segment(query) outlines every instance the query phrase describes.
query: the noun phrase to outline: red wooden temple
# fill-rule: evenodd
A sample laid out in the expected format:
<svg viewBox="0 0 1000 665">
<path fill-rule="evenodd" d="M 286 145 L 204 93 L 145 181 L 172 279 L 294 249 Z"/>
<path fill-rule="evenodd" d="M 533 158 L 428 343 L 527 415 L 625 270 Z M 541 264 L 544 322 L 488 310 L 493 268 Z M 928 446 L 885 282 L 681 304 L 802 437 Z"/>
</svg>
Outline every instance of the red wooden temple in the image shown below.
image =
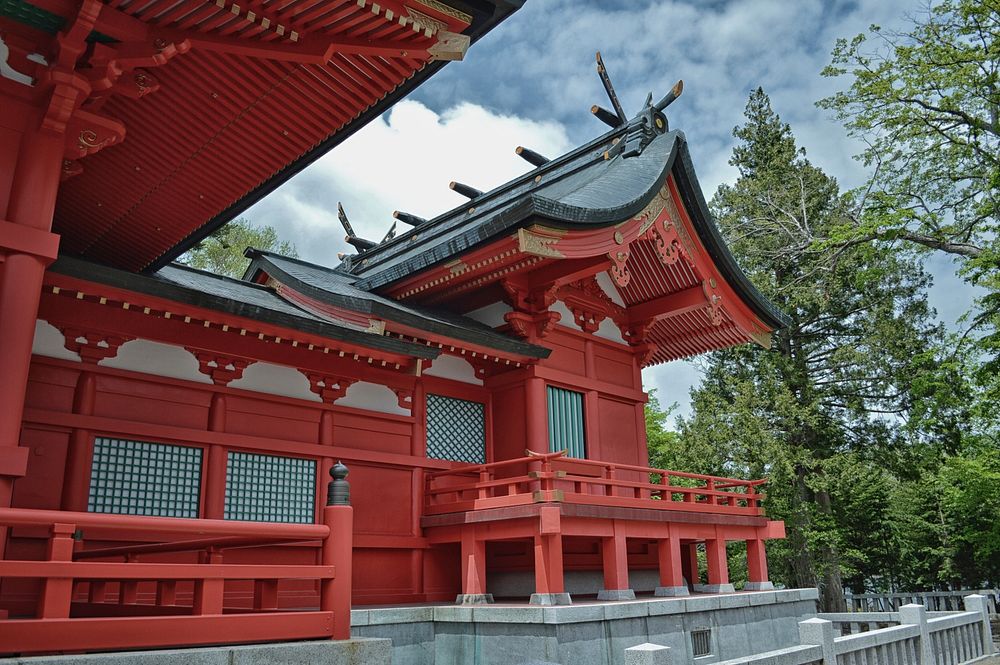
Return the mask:
<svg viewBox="0 0 1000 665">
<path fill-rule="evenodd" d="M 0 5 L 0 510 L 0 654 L 99 650 L 349 636 L 350 604 L 489 601 L 499 579 L 526 579 L 532 604 L 569 604 L 568 577 L 582 580 L 573 592 L 612 600 L 634 597 L 629 577 L 655 570 L 658 596 L 730 590 L 725 544 L 742 541 L 747 553 L 749 589 L 769 588 L 764 540 L 783 537 L 783 525 L 762 515 L 760 481 L 722 478 L 648 467 L 641 368 L 749 341 L 765 345 L 784 318 L 740 272 L 714 225 L 696 179 L 683 133 L 669 130 L 662 111 L 674 94 L 630 119 L 598 109 L 612 131 L 555 160 L 518 148 L 533 170 L 490 192 L 452 182 L 469 202 L 429 221 L 397 212 L 409 229 L 378 244 L 350 235 L 356 251 L 331 268 L 248 248 L 251 265 L 240 281 L 173 264 L 181 253 L 384 109 L 515 9 L 518 3 L 477 1 L 197 0 L 1 0 Z"/>
</svg>

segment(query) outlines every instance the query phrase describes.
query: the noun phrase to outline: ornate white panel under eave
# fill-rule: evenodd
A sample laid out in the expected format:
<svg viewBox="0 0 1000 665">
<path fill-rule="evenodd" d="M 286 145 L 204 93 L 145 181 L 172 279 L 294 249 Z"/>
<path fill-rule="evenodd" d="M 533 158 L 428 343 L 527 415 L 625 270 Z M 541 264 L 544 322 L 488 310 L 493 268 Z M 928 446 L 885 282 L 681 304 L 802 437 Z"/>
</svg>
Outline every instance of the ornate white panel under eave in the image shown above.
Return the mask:
<svg viewBox="0 0 1000 665">
<path fill-rule="evenodd" d="M 65 338 L 62 332 L 44 320 L 36 320 L 32 349 L 32 354 L 78 362 L 82 359 L 78 354 L 65 348 Z"/>
<path fill-rule="evenodd" d="M 295 368 L 263 362 L 256 362 L 249 365 L 244 371 L 242 377 L 229 383 L 227 387 L 306 400 L 313 402 L 321 401 L 320 397 L 310 390 L 309 382 L 305 375 Z"/>
<path fill-rule="evenodd" d="M 160 376 L 193 381 L 200 383 L 212 383 L 211 379 L 199 371 L 199 363 L 195 356 L 182 347 L 164 344 L 141 339 L 135 339 L 122 345 L 115 356 L 100 361 L 99 366 L 145 373 Z"/>
<path fill-rule="evenodd" d="M 483 385 L 483 380 L 476 376 L 475 369 L 470 363 L 460 357 L 447 354 L 442 354 L 434 360 L 431 367 L 423 372 L 426 375 L 444 378 L 467 383 L 472 383 L 478 385 Z"/>
<path fill-rule="evenodd" d="M 397 395 L 389 388 L 383 385 L 360 381 L 350 385 L 345 396 L 334 402 L 338 406 L 343 406 L 398 415 L 410 415 L 410 410 L 400 407 Z"/>
</svg>

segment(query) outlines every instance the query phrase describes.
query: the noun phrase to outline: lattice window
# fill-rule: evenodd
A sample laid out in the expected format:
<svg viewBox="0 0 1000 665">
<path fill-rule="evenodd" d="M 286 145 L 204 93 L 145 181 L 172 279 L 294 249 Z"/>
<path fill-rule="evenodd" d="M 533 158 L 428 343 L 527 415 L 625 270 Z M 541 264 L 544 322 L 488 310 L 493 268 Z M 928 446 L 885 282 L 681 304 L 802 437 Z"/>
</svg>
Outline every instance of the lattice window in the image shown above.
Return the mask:
<svg viewBox="0 0 1000 665">
<path fill-rule="evenodd" d="M 230 451 L 228 457 L 224 514 L 224 518 L 232 520 L 307 523 L 314 522 L 314 512 L 316 484 L 316 460 Z"/>
<path fill-rule="evenodd" d="M 486 462 L 485 423 L 485 407 L 483 403 L 435 395 L 427 394 L 427 456 L 431 458 L 480 464 Z"/>
<path fill-rule="evenodd" d="M 98 437 L 95 439 L 88 504 L 89 512 L 189 518 L 198 518 L 202 459 L 202 449 L 193 447 Z"/>
<path fill-rule="evenodd" d="M 551 453 L 565 449 L 569 457 L 586 458 L 583 397 L 582 393 L 549 386 L 547 390 L 548 406 L 548 420 L 550 447 Z"/>
<path fill-rule="evenodd" d="M 708 628 L 691 630 L 690 634 L 692 647 L 692 654 L 695 658 L 712 655 L 711 640 L 711 630 Z"/>
</svg>

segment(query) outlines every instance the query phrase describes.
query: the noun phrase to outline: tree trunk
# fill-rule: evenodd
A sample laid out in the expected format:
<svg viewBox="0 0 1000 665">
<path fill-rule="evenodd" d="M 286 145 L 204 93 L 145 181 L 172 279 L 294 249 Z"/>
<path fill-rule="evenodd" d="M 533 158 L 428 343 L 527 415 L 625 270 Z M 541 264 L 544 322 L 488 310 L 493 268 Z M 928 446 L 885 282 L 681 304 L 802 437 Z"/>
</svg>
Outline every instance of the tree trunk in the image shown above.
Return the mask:
<svg viewBox="0 0 1000 665">
<path fill-rule="evenodd" d="M 839 559 L 839 554 L 835 546 L 824 545 L 819 548 L 817 565 L 822 569 L 823 578 L 821 588 L 820 604 L 822 612 L 846 612 L 847 610 Z M 820 512 L 826 515 L 832 515 L 831 501 L 827 490 L 816 491 L 816 503 Z"/>
</svg>

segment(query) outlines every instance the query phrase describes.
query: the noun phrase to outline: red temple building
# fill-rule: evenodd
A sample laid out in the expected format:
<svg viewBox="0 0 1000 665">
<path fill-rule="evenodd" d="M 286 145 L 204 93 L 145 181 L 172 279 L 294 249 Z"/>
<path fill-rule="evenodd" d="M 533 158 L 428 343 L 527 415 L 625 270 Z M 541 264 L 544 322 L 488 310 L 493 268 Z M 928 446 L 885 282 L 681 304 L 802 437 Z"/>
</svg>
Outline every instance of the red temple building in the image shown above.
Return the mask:
<svg viewBox="0 0 1000 665">
<path fill-rule="evenodd" d="M 382 111 L 517 8 L 505 1 L 368 0 L 132 1 L 3 0 L 0 8 L 0 400 L 0 654 L 117 649 L 349 636 L 351 605 L 427 602 L 489 603 L 491 596 L 522 596 L 537 605 L 570 604 L 572 594 L 628 600 L 637 589 L 665 596 L 730 591 L 726 542 L 746 543 L 749 589 L 769 589 L 764 540 L 784 537 L 783 523 L 767 520 L 760 507 L 762 482 L 648 468 L 641 368 L 743 343 L 766 344 L 785 319 L 740 272 L 708 213 L 682 132 L 669 130 L 663 111 L 680 89 L 632 117 L 597 109 L 612 131 L 555 160 L 518 148 L 533 170 L 490 192 L 452 182 L 469 203 L 430 220 L 396 213 L 406 231 L 377 244 L 349 234 L 356 251 L 331 268 L 249 248 L 250 268 L 240 281 L 174 264 L 180 254 Z"/>
</svg>

